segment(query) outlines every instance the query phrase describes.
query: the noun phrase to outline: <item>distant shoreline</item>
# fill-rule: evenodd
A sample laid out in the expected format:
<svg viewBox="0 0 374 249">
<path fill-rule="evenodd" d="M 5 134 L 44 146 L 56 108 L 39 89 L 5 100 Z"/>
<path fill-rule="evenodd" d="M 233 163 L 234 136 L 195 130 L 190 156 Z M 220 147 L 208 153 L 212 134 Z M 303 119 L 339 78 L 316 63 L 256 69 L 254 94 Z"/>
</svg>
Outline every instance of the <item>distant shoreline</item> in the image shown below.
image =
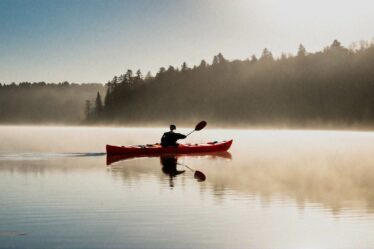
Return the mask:
<svg viewBox="0 0 374 249">
<path fill-rule="evenodd" d="M 322 131 L 351 131 L 374 132 L 374 124 L 370 125 L 359 125 L 361 124 L 353 125 L 325 125 L 327 126 L 320 125 L 300 126 L 292 125 L 294 126 L 278 125 L 221 125 L 208 122 L 208 125 L 206 129 L 243 130 L 279 130 Z M 47 127 L 49 128 L 54 127 L 58 128 L 62 127 L 75 128 L 115 128 L 122 129 L 120 128 L 133 129 L 150 129 L 154 128 L 167 129 L 168 127 L 168 123 L 161 124 L 161 122 L 159 123 L 149 124 L 145 125 L 135 124 L 128 125 L 122 124 L 100 124 L 96 123 L 94 124 L 72 123 L 68 124 L 58 123 L 48 123 L 40 124 L 34 123 L 22 124 L 18 123 L 14 124 L 0 123 L 0 128 L 7 127 L 23 127 L 38 128 Z M 177 123 L 176 122 L 178 129 L 191 129 L 194 125 L 190 123 Z"/>
</svg>

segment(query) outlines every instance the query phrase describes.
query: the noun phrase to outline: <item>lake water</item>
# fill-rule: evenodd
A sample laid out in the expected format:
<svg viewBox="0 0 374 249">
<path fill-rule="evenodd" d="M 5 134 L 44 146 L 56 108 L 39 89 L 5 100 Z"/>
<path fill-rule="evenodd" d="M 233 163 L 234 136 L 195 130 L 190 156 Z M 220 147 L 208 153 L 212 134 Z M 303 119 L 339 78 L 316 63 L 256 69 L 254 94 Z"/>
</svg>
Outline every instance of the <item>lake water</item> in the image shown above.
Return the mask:
<svg viewBox="0 0 374 249">
<path fill-rule="evenodd" d="M 188 138 L 189 142 L 235 139 L 229 154 L 188 156 L 177 157 L 178 162 L 200 171 L 206 175 L 206 180 L 202 182 L 196 180 L 193 173 L 184 166 L 178 165 L 179 174 L 172 176 L 164 171 L 159 158 L 142 158 L 119 161 L 107 166 L 104 144 L 144 144 L 158 141 L 164 129 L 57 127 L 22 127 L 2 126 L 0 130 L 0 248 L 178 248 L 374 248 L 374 132 L 259 130 L 218 130 L 208 129 L 195 133 Z M 186 128 L 179 132 L 189 132 Z"/>
</svg>

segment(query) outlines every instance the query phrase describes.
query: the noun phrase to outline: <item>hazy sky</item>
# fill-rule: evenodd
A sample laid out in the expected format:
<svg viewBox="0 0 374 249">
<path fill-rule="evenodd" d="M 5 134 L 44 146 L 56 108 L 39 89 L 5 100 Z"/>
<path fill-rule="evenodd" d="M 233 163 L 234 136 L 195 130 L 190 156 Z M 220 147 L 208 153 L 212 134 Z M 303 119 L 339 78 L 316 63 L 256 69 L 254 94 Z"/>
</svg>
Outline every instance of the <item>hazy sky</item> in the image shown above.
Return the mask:
<svg viewBox="0 0 374 249">
<path fill-rule="evenodd" d="M 0 0 L 0 82 L 38 81 L 57 82 L 67 80 L 73 82 L 106 82 L 114 76 L 123 73 L 128 68 L 156 72 L 160 66 L 180 66 L 184 60 L 189 65 L 198 64 L 202 58 L 210 63 L 214 55 L 221 51 L 227 59 L 244 59 L 254 53 L 259 55 L 264 47 L 268 48 L 276 55 L 285 52 L 295 53 L 299 44 L 303 43 L 308 51 L 320 50 L 335 39 L 339 40 L 345 45 L 362 40 L 371 40 L 374 36 L 374 1 L 370 0 L 242 0 L 192 0 L 188 1 L 166 0 L 137 0 L 131 1 L 97 0 Z"/>
</svg>

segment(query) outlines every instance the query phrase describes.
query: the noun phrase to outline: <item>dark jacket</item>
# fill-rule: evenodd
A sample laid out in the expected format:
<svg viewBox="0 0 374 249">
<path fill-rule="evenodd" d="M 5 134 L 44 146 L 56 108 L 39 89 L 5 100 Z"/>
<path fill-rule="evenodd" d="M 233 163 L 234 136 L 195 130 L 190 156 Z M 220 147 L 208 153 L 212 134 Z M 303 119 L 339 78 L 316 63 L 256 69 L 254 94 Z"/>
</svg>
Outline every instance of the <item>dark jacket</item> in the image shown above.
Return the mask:
<svg viewBox="0 0 374 249">
<path fill-rule="evenodd" d="M 175 133 L 171 131 L 164 133 L 161 139 L 161 145 L 164 146 L 178 146 L 177 140 L 186 138 L 186 136 L 182 134 L 178 133 Z"/>
</svg>

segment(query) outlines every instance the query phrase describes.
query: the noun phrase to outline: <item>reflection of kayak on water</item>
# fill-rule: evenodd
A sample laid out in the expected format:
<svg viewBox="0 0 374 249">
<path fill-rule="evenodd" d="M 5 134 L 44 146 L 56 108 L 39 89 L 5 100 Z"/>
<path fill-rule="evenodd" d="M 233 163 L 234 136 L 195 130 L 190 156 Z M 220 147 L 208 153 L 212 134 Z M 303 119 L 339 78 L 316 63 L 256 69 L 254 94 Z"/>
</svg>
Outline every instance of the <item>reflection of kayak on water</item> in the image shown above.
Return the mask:
<svg viewBox="0 0 374 249">
<path fill-rule="evenodd" d="M 185 170 L 177 170 L 177 165 L 178 161 L 177 157 L 173 156 L 164 156 L 160 157 L 160 162 L 162 166 L 162 171 L 166 174 L 171 176 L 169 177 L 174 177 L 185 172 Z"/>
<path fill-rule="evenodd" d="M 231 153 L 227 152 L 228 151 L 225 151 L 221 152 L 217 152 L 197 153 L 189 153 L 185 154 L 179 153 L 161 153 L 145 154 L 125 155 L 120 155 L 108 156 L 107 154 L 106 161 L 106 165 L 110 165 L 116 162 L 124 160 L 128 160 L 136 158 L 147 157 L 163 157 L 174 156 L 178 158 L 183 157 L 206 157 L 214 159 L 215 158 L 231 159 L 232 158 Z"/>
<path fill-rule="evenodd" d="M 177 146 L 167 146 L 165 147 L 159 144 L 153 144 L 130 146 L 120 146 L 106 145 L 107 156 L 122 155 L 130 155 L 134 157 L 139 156 L 146 156 L 154 154 L 160 154 L 158 155 L 167 154 L 182 154 L 197 153 L 216 152 L 227 151 L 231 147 L 233 140 L 218 142 L 210 142 L 202 144 L 181 144 Z"/>
<path fill-rule="evenodd" d="M 169 183 L 170 187 L 174 186 L 173 178 L 185 172 L 185 170 L 179 170 L 177 169 L 177 165 L 181 165 L 185 167 L 194 172 L 194 177 L 197 181 L 201 182 L 205 181 L 206 177 L 201 171 L 195 170 L 184 164 L 178 163 L 178 157 L 176 156 L 161 156 L 160 158 L 160 162 L 162 166 L 162 170 L 164 174 L 169 175 Z"/>
</svg>

